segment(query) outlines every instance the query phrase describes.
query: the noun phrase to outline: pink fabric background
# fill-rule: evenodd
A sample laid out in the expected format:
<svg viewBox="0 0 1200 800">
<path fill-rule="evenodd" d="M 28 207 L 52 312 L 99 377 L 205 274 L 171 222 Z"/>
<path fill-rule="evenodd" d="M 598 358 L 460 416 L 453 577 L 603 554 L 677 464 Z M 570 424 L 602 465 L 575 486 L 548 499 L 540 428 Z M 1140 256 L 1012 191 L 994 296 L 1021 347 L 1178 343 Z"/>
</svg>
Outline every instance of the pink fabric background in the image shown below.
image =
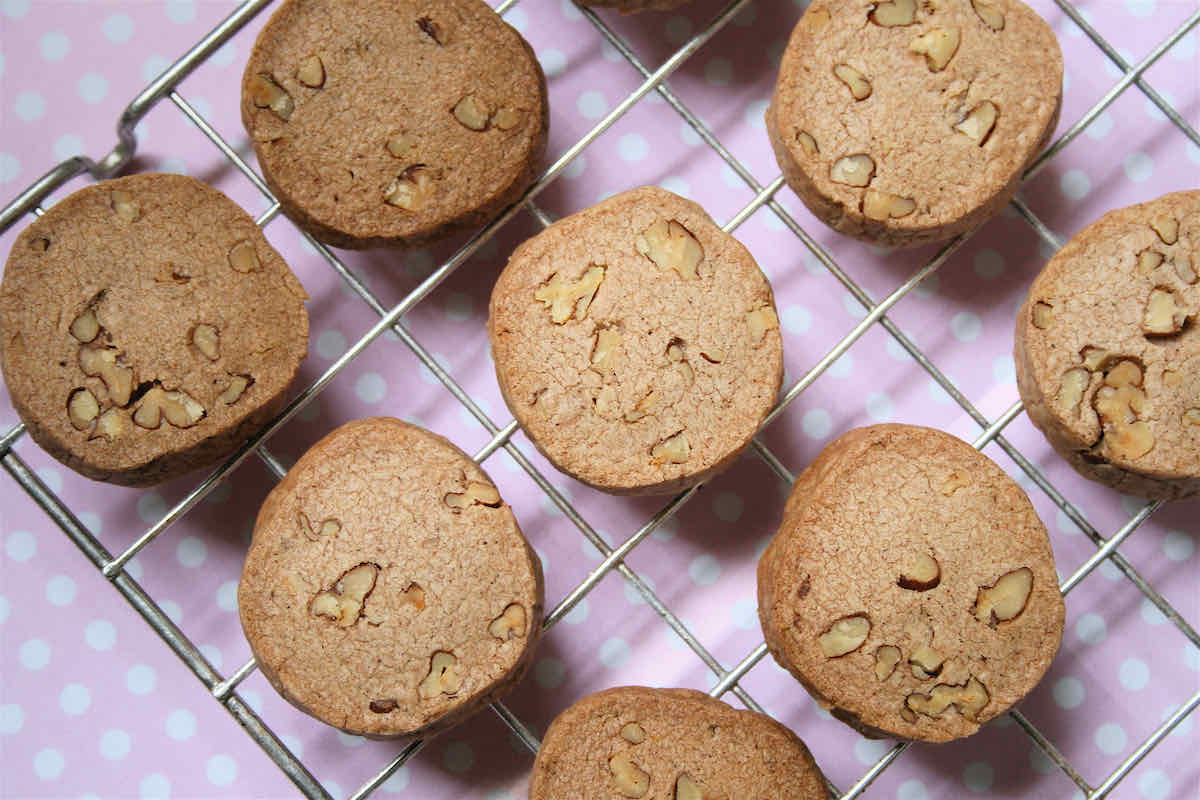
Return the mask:
<svg viewBox="0 0 1200 800">
<path fill-rule="evenodd" d="M 0 792 L 5 797 L 288 797 L 296 790 L 11 479 L 3 477 L 0 490 Z M 107 153 L 118 114 L 141 87 L 231 10 L 231 3 L 206 0 L 0 0 L 0 196 L 11 197 L 64 156 Z M 1020 708 L 1093 784 L 1099 783 L 1176 707 L 1200 688 L 1200 653 L 1107 563 L 1070 594 L 1063 650 L 1042 684 Z M 735 664 L 762 641 L 755 612 L 754 566 L 780 515 L 786 487 L 751 453 L 706 487 L 627 561 L 726 667 Z M 1011 209 L 990 222 L 890 315 L 991 419 L 1017 400 L 1010 350 L 1015 309 L 1049 251 Z M 506 702 L 539 736 L 557 712 L 591 690 L 627 683 L 708 688 L 715 679 L 619 575 L 611 574 L 543 640 L 528 678 Z M 226 676 L 250 657 L 235 611 L 236 580 L 256 509 L 274 481 L 254 458 L 137 557 L 129 570 Z M 1131 88 L 1022 191 L 1025 201 L 1058 235 L 1067 237 L 1107 210 L 1200 184 L 1200 151 Z M 979 429 L 877 325 L 766 430 L 764 441 L 797 473 L 834 437 L 854 426 L 889 420 L 935 425 L 971 441 Z M 753 195 L 656 95 L 650 94 L 576 160 L 537 202 L 561 216 L 624 188 L 655 182 L 699 201 L 724 223 Z M 757 0 L 673 75 L 669 84 L 764 185 L 778 175 L 761 122 L 779 56 L 804 3 Z M 403 345 L 388 335 L 374 343 L 268 445 L 286 464 L 339 422 L 388 413 L 417 421 L 473 452 L 489 437 Z M 867 793 L 908 800 L 972 796 L 1074 798 L 1078 789 L 1004 717 L 968 741 L 910 748 Z M 567 0 L 523 0 L 505 17 L 531 41 L 548 75 L 552 110 L 550 155 L 555 158 L 641 81 Z M 410 329 L 501 426 L 511 419 L 497 391 L 484 332 L 487 296 L 509 252 L 538 226 L 524 211 L 406 318 Z M 790 385 L 863 316 L 859 306 L 766 208 L 736 230 L 774 283 Z M 430 744 L 381 788 L 379 798 L 523 798 L 531 757 L 489 710 Z M 353 791 L 398 752 L 399 746 L 344 736 L 293 710 L 255 673 L 238 690 L 337 798 Z M 113 553 L 122 550 L 201 479 L 200 474 L 146 492 L 108 487 L 77 477 L 23 438 L 16 448 Z M 823 712 L 767 657 L 751 670 L 741 685 L 807 741 L 828 776 L 844 790 L 890 746 L 861 738 Z M 377 320 L 281 217 L 266 229 L 311 294 L 312 342 L 301 380 L 310 382 Z M 543 560 L 552 607 L 600 561 L 595 551 L 502 450 L 485 463 Z M 1197 588 L 1200 501 L 1165 507 L 1120 549 L 1193 625 L 1200 623 Z M 266 203 L 168 101 L 141 124 L 136 170 L 180 171 L 210 181 L 256 214 Z M 1080 9 L 1131 62 L 1139 59 L 1196 9 L 1195 0 L 1081 0 Z M 236 112 L 240 71 L 264 13 L 182 85 L 181 91 L 244 155 L 251 152 Z M 777 197 L 875 299 L 884 297 L 936 251 L 887 253 L 840 237 L 816 222 L 785 187 Z M 1004 432 L 1108 536 L 1142 504 L 1077 478 L 1021 415 Z M 1134 770 L 1114 797 L 1195 798 L 1200 788 L 1194 720 L 1188 719 Z M 1061 132 L 1119 79 L 1106 57 L 1049 1 L 1033 3 L 1060 36 L 1067 68 Z M 614 546 L 629 536 L 660 506 L 659 500 L 608 498 L 554 472 L 519 433 L 514 440 Z M 715 0 L 699 0 L 679 13 L 603 17 L 624 35 L 652 69 L 721 8 Z M 426 252 L 347 254 L 347 261 L 387 304 L 396 303 L 453 250 L 453 243 Z M 1194 126 L 1200 122 L 1200 70 L 1194 29 L 1147 74 Z M 993 444 L 985 451 L 1027 487 L 1050 532 L 1061 573 L 1069 576 L 1096 548 Z M 2 393 L 0 431 L 17 421 Z M 6 253 L 16 230 L 0 238 Z"/>
</svg>

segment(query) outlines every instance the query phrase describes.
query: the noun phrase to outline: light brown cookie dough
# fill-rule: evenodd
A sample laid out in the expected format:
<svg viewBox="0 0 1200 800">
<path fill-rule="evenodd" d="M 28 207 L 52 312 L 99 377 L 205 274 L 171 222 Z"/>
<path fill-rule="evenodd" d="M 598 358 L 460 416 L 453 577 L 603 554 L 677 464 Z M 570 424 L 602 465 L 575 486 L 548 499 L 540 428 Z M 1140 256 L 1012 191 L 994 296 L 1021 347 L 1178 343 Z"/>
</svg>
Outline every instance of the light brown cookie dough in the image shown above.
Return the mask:
<svg viewBox="0 0 1200 800">
<path fill-rule="evenodd" d="M 717 226 L 700 206 L 654 186 L 628 191 L 564 219 L 522 244 L 514 253 L 492 292 L 488 328 L 500 387 L 510 409 L 539 450 L 561 470 L 592 486 L 618 494 L 668 494 L 696 484 L 725 468 L 745 448 L 775 401 L 782 375 L 782 346 L 771 288 L 747 249 Z"/>
<path fill-rule="evenodd" d="M 1150 202 L 1112 211 L 1074 236 L 1048 263 L 1034 282 L 1016 320 L 1015 350 L 1018 384 L 1027 413 L 1057 452 L 1083 475 L 1124 492 L 1154 499 L 1175 500 L 1200 494 L 1200 338 L 1196 318 L 1200 308 L 1200 190 L 1169 194 Z"/>
<path fill-rule="evenodd" d="M 615 8 L 624 13 L 635 13 L 645 11 L 664 11 L 674 9 L 687 4 L 691 0 L 580 0 L 583 5 L 598 7 L 608 7 Z"/>
<path fill-rule="evenodd" d="M 89 186 L 62 200 L 18 236 L 7 262 L 0 291 L 0 363 L 12 402 L 33 439 L 55 458 L 89 478 L 138 487 L 168 480 L 226 457 L 279 411 L 307 348 L 308 325 L 303 288 L 249 216 L 223 194 L 194 179 L 176 175 L 142 174 Z"/>
<path fill-rule="evenodd" d="M 243 122 L 251 137 L 266 180 L 289 216 L 319 239 L 340 247 L 415 246 L 482 223 L 519 197 L 539 173 L 549 125 L 544 75 L 528 43 L 480 0 L 364 0 L 350 4 L 329 0 L 286 0 L 259 35 L 244 72 L 241 105 Z"/>
<path fill-rule="evenodd" d="M 843 234 L 889 246 L 914 246 L 949 238 L 974 228 L 998 212 L 1015 194 L 1022 171 L 1044 145 L 1056 125 L 1061 99 L 1063 66 L 1059 44 L 1045 22 L 1019 0 L 890 0 L 878 3 L 813 0 L 790 38 L 766 121 L 771 143 L 788 183 L 816 217 Z"/>
<path fill-rule="evenodd" d="M 825 800 L 827 794 L 818 769 L 803 742 L 784 726 L 761 714 L 733 708 L 700 692 L 683 689 L 654 689 L 629 685 L 590 694 L 561 713 L 548 729 L 532 770 L 529 800 L 653 798 L 671 800 Z"/>
<path fill-rule="evenodd" d="M 259 514 L 239 587 L 239 614 L 258 667 L 282 696 L 302 711 L 347 732 L 381 738 L 432 734 L 445 730 L 509 691 L 526 671 L 541 630 L 543 603 L 542 567 L 486 473 L 447 439 L 395 419 L 374 418 L 344 424 L 308 450 L 267 498 Z"/>
<path fill-rule="evenodd" d="M 828 446 L 796 480 L 780 528 L 757 568 L 760 620 L 771 652 L 831 714 L 868 736 L 940 742 L 967 736 L 1023 698 L 1037 684 L 1059 649 L 1065 612 L 1047 533 L 1024 492 L 990 460 L 959 439 L 931 428 L 889 424 L 851 430 Z"/>
</svg>

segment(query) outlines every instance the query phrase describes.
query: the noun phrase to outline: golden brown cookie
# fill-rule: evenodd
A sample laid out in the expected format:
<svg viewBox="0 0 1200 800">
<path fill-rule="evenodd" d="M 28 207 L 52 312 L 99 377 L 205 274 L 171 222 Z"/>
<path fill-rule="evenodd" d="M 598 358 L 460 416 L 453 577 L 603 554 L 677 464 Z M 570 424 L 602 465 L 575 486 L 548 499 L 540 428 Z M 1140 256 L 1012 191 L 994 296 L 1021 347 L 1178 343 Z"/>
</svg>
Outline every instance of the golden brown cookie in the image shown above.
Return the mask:
<svg viewBox="0 0 1200 800">
<path fill-rule="evenodd" d="M 151 485 L 225 458 L 279 411 L 307 348 L 308 325 L 303 288 L 249 216 L 222 193 L 194 179 L 176 175 L 142 174 L 89 186 L 62 200 L 20 234 L 9 256 L 0 290 L 0 361 L 12 401 L 32 437 L 52 456 L 89 478 L 127 485 Z"/>
<path fill-rule="evenodd" d="M 615 8 L 624 13 L 635 13 L 645 11 L 663 11 L 675 9 L 691 1 L 689 0 L 579 0 L 584 5 L 598 7 L 608 7 Z"/>
<path fill-rule="evenodd" d="M 735 708 L 700 692 L 683 689 L 654 689 L 629 685 L 589 694 L 561 713 L 548 729 L 532 770 L 529 800 L 656 798 L 669 800 L 823 800 L 827 796 L 819 769 L 802 741 L 793 732 L 767 716 Z"/>
<path fill-rule="evenodd" d="M 508 406 L 539 450 L 559 469 L 592 486 L 618 494 L 671 493 L 695 484 L 726 468 L 748 444 L 776 398 L 782 375 L 782 344 L 770 286 L 749 252 L 734 238 L 720 230 L 701 207 L 655 186 L 628 191 L 561 220 L 517 248 L 493 289 L 488 327 L 499 384 Z"/>
<path fill-rule="evenodd" d="M 1015 348 L 1018 384 L 1027 413 L 1057 452 L 1083 475 L 1124 492 L 1155 499 L 1174 500 L 1200 494 L 1200 333 L 1196 326 L 1200 303 L 1200 190 L 1167 195 L 1149 202 L 1113 211 L 1078 233 L 1052 258 L 1034 282 L 1017 318 Z"/>
<path fill-rule="evenodd" d="M 1059 44 L 1045 22 L 1019 0 L 889 0 L 880 3 L 813 0 L 793 33 L 781 63 L 778 81 L 766 118 L 771 143 L 787 181 L 815 216 L 843 234 L 889 246 L 913 246 L 952 237 L 976 227 L 995 214 L 1014 196 L 1023 170 L 1041 149 L 1056 125 L 1061 99 L 1063 66 Z"/>
<path fill-rule="evenodd" d="M 830 713 L 868 736 L 940 742 L 967 736 L 1023 698 L 1037 684 L 1058 650 L 1064 623 L 1064 609 L 1047 534 L 1026 495 L 1000 468 L 969 445 L 941 431 L 914 426 L 887 424 L 853 430 L 831 443 L 796 480 L 779 530 L 758 564 L 759 618 L 772 653 Z"/>
<path fill-rule="evenodd" d="M 543 583 L 540 563 L 486 473 L 452 443 L 433 433 L 395 419 L 373 418 L 344 424 L 310 448 L 265 500 L 258 517 L 239 587 L 239 613 L 244 630 L 260 669 L 282 696 L 303 711 L 346 732 L 381 738 L 432 734 L 447 729 L 508 692 L 525 672 L 542 627 Z"/>
<path fill-rule="evenodd" d="M 328 0 L 287 0 L 260 33 L 244 71 L 241 103 L 243 123 L 250 134 L 265 177 L 287 214 L 318 238 L 339 247 L 414 246 L 481 223 L 518 198 L 539 173 L 549 122 L 544 75 L 527 42 L 480 0 L 363 0 L 351 4 Z"/>
</svg>

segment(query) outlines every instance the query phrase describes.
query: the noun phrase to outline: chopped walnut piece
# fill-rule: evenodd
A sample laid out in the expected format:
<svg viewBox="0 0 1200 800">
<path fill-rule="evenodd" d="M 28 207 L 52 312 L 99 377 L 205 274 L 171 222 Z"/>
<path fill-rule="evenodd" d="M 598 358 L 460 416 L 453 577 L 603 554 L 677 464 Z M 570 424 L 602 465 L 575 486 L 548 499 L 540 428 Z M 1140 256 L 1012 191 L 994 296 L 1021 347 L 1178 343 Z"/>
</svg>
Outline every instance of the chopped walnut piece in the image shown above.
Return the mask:
<svg viewBox="0 0 1200 800">
<path fill-rule="evenodd" d="M 795 138 L 805 153 L 810 156 L 818 154 L 819 150 L 818 144 L 812 135 L 805 131 L 801 130 L 796 133 Z"/>
<path fill-rule="evenodd" d="M 117 408 L 109 408 L 99 416 L 88 438 L 89 441 L 104 438 L 111 442 L 128 432 L 128 424 L 125 418 Z"/>
<path fill-rule="evenodd" d="M 940 490 L 943 496 L 952 496 L 960 489 L 969 487 L 971 483 L 970 479 L 967 474 L 959 470 L 952 470 L 941 485 Z"/>
<path fill-rule="evenodd" d="M 418 211 L 425 207 L 433 195 L 434 178 L 431 170 L 421 163 L 408 167 L 390 183 L 384 194 L 384 199 L 387 204 L 409 211 Z"/>
<path fill-rule="evenodd" d="M 129 192 L 121 189 L 114 189 L 110 195 L 110 205 L 119 218 L 126 222 L 132 223 L 138 219 L 140 215 L 140 206 L 133 198 Z"/>
<path fill-rule="evenodd" d="M 1165 215 L 1161 215 L 1150 221 L 1150 225 L 1163 243 L 1169 245 L 1175 244 L 1178 240 L 1179 225 L 1178 220 Z"/>
<path fill-rule="evenodd" d="M 995 31 L 1003 30 L 1005 26 L 1005 16 L 1001 10 L 993 0 L 971 0 L 972 6 L 976 13 L 986 26 Z"/>
<path fill-rule="evenodd" d="M 502 107 L 495 112 L 490 120 L 497 129 L 505 131 L 510 130 L 519 124 L 521 117 L 517 110 L 507 107 Z"/>
<path fill-rule="evenodd" d="M 701 349 L 700 354 L 702 358 L 710 363 L 718 364 L 723 362 L 725 358 L 725 354 L 724 350 L 716 346 L 706 346 Z"/>
<path fill-rule="evenodd" d="M 677 464 L 686 462 L 690 455 L 690 445 L 686 433 L 681 431 L 655 445 L 651 450 L 652 463 L 657 465 L 667 463 Z"/>
<path fill-rule="evenodd" d="M 356 623 L 362 615 L 364 606 L 368 597 L 375 587 L 380 570 L 379 566 L 371 563 L 361 563 L 348 570 L 328 589 L 321 591 L 310 601 L 309 610 L 312 615 L 332 620 L 340 627 L 348 627 Z"/>
<path fill-rule="evenodd" d="M 831 19 L 830 13 L 825 8 L 813 8 L 810 6 L 808 10 L 804 15 L 801 22 L 813 33 L 818 33 L 828 26 Z"/>
<path fill-rule="evenodd" d="M 1185 254 L 1179 254 L 1173 259 L 1173 263 L 1175 271 L 1180 280 L 1189 285 L 1197 283 L 1198 278 L 1197 267 L 1197 263 L 1193 257 L 1190 257 Z"/>
<path fill-rule="evenodd" d="M 986 100 L 971 108 L 953 128 L 957 132 L 964 135 L 978 146 L 984 145 L 992 132 L 998 117 L 998 109 L 993 102 Z"/>
<path fill-rule="evenodd" d="M 1151 272 L 1163 263 L 1164 255 L 1148 248 L 1137 253 L 1137 268 L 1141 274 L 1147 274 Z"/>
<path fill-rule="evenodd" d="M 430 671 L 418 686 L 419 697 L 423 700 L 433 699 L 443 694 L 453 696 L 458 692 L 462 684 L 462 676 L 459 670 L 457 658 L 452 653 L 444 651 L 437 651 L 432 655 Z"/>
<path fill-rule="evenodd" d="M 446 30 L 439 24 L 435 22 L 429 17 L 420 17 L 416 22 L 419 29 L 428 39 L 443 47 L 447 42 Z"/>
<path fill-rule="evenodd" d="M 191 344 L 203 355 L 208 359 L 214 361 L 218 359 L 220 354 L 219 345 L 219 333 L 217 327 L 207 324 L 198 324 L 191 331 Z"/>
<path fill-rule="evenodd" d="M 1089 345 L 1082 348 L 1080 355 L 1087 369 L 1093 371 L 1098 370 L 1108 357 L 1109 351 L 1105 349 Z"/>
<path fill-rule="evenodd" d="M 672 800 L 724 800 L 711 792 L 698 782 L 686 774 L 681 774 L 677 779 Z"/>
<path fill-rule="evenodd" d="M 890 0 L 890 2 L 879 2 L 869 13 L 868 17 L 871 22 L 882 27 L 894 27 L 911 25 L 915 22 L 916 14 L 916 0 Z"/>
<path fill-rule="evenodd" d="M 266 74 L 259 74 L 250 78 L 248 86 L 249 97 L 254 105 L 259 108 L 268 108 L 279 118 L 285 121 L 289 119 L 294 110 L 294 101 L 290 94 L 285 90 L 270 76 Z"/>
<path fill-rule="evenodd" d="M 645 739 L 645 730 L 636 722 L 629 722 L 622 726 L 619 733 L 624 740 L 633 744 L 641 744 Z"/>
<path fill-rule="evenodd" d="M 908 590 L 919 591 L 926 591 L 934 588 L 939 585 L 941 576 L 939 564 L 935 558 L 927 553 L 921 553 L 911 560 L 909 564 L 901 571 L 896 584 Z"/>
<path fill-rule="evenodd" d="M 1050 323 L 1053 317 L 1054 307 L 1048 303 L 1041 301 L 1037 301 L 1034 305 L 1032 311 L 1032 319 L 1034 326 L 1040 329 L 1045 329 Z"/>
<path fill-rule="evenodd" d="M 249 375 L 231 375 L 228 387 L 218 396 L 217 400 L 226 405 L 231 405 L 237 402 L 254 381 Z"/>
<path fill-rule="evenodd" d="M 933 678 L 940 674 L 945 659 L 944 655 L 925 644 L 919 646 L 913 651 L 908 660 L 913 676 L 919 680 L 925 680 Z"/>
<path fill-rule="evenodd" d="M 924 55 L 929 69 L 934 72 L 942 71 L 948 64 L 958 49 L 960 41 L 960 34 L 958 28 L 954 27 L 947 28 L 936 28 L 914 39 L 909 45 L 909 50 L 914 53 Z"/>
<path fill-rule="evenodd" d="M 476 132 L 485 130 L 489 125 L 490 111 L 486 105 L 472 94 L 467 94 L 460 99 L 452 109 L 453 116 L 465 127 Z"/>
<path fill-rule="evenodd" d="M 825 656 L 829 658 L 835 658 L 843 656 L 856 650 L 866 641 L 872 625 L 864 614 L 857 614 L 844 617 L 835 621 L 826 632 L 818 636 L 818 643 Z"/>
<path fill-rule="evenodd" d="M 260 263 L 253 243 L 248 240 L 242 240 L 233 245 L 228 254 L 228 260 L 232 269 L 236 272 L 243 273 L 249 273 L 259 269 Z"/>
<path fill-rule="evenodd" d="M 913 199 L 877 190 L 869 187 L 864 194 L 862 204 L 862 211 L 867 218 L 879 221 L 895 218 L 901 218 L 913 213 L 917 206 Z"/>
<path fill-rule="evenodd" d="M 122 353 L 116 349 L 101 347 L 81 347 L 78 354 L 79 365 L 86 376 L 99 377 L 104 383 L 109 395 L 109 399 L 117 406 L 123 407 L 129 403 L 132 394 L 134 379 L 134 372 L 132 368 L 119 363 Z"/>
<path fill-rule="evenodd" d="M 478 481 L 469 481 L 464 491 L 456 493 L 447 493 L 444 497 L 444 503 L 457 513 L 473 505 L 482 505 L 497 509 L 501 504 L 501 498 L 494 486 Z"/>
<path fill-rule="evenodd" d="M 964 685 L 936 684 L 929 695 L 918 693 L 909 694 L 904 703 L 909 710 L 932 717 L 940 716 L 952 705 L 956 707 L 961 715 L 974 720 L 990 700 L 987 690 L 977 678 L 972 675 Z"/>
<path fill-rule="evenodd" d="M 100 332 L 100 325 L 96 316 L 94 307 L 89 306 L 72 321 L 69 331 L 73 338 L 82 343 L 88 343 L 94 340 Z"/>
<path fill-rule="evenodd" d="M 1011 621 L 1020 615 L 1027 606 L 1033 585 L 1033 572 L 1028 568 L 1023 567 L 1001 575 L 993 585 L 980 587 L 973 609 L 976 619 L 994 628 L 1001 622 Z"/>
<path fill-rule="evenodd" d="M 619 330 L 611 328 L 601 328 L 597 332 L 591 355 L 591 368 L 601 373 L 613 371 L 616 367 L 620 356 L 620 348 L 622 341 L 622 336 Z"/>
<path fill-rule="evenodd" d="M 526 631 L 526 613 L 524 607 L 517 603 L 510 603 L 501 614 L 489 624 L 488 631 L 490 635 L 502 641 L 506 641 L 524 636 Z"/>
<path fill-rule="evenodd" d="M 81 431 L 88 430 L 100 412 L 100 405 L 90 390 L 86 388 L 77 388 L 69 395 L 67 404 L 68 418 L 72 426 L 77 430 Z"/>
<path fill-rule="evenodd" d="M 830 169 L 830 180 L 840 184 L 858 187 L 866 187 L 871 181 L 875 171 L 875 164 L 869 155 L 860 153 L 842 157 L 833 163 Z"/>
<path fill-rule="evenodd" d="M 660 399 L 659 394 L 652 389 L 636 404 L 634 408 L 624 414 L 624 419 L 628 422 L 635 422 L 654 412 Z"/>
<path fill-rule="evenodd" d="M 902 658 L 902 654 L 899 648 L 892 645 L 883 645 L 876 649 L 875 666 L 874 670 L 876 676 L 879 681 L 884 681 L 892 674 Z"/>
<path fill-rule="evenodd" d="M 341 530 L 341 522 L 335 518 L 327 518 L 320 521 L 319 525 L 310 520 L 304 512 L 298 512 L 298 519 L 301 525 L 301 530 L 305 537 L 311 541 L 317 541 L 322 538 L 334 536 Z"/>
<path fill-rule="evenodd" d="M 535 300 L 542 302 L 550 312 L 551 320 L 556 324 L 564 324 L 573 317 L 579 321 L 585 318 L 597 291 L 604 279 L 605 266 L 592 265 L 577 281 L 570 281 L 560 272 L 554 273 L 548 281 L 537 288 L 534 293 Z"/>
<path fill-rule="evenodd" d="M 674 270 L 682 279 L 696 279 L 698 275 L 698 266 L 703 261 L 704 253 L 700 244 L 686 227 L 674 220 L 669 221 L 659 218 L 636 237 L 635 244 L 636 250 L 664 270 Z"/>
<path fill-rule="evenodd" d="M 597 415 L 605 419 L 614 419 L 617 415 L 618 398 L 614 387 L 610 385 L 604 385 L 593 399 L 593 407 Z"/>
<path fill-rule="evenodd" d="M 1062 376 L 1057 397 L 1058 405 L 1067 410 L 1073 410 L 1080 407 L 1084 394 L 1090 383 L 1091 374 L 1087 368 L 1076 367 L 1068 370 Z"/>
<path fill-rule="evenodd" d="M 1185 411 L 1182 416 L 1183 422 L 1191 425 L 1200 426 L 1200 408 L 1192 408 Z"/>
<path fill-rule="evenodd" d="M 1146 303 L 1142 323 L 1143 333 L 1147 335 L 1170 335 L 1180 332 L 1188 319 L 1187 308 L 1180 304 L 1174 291 L 1166 287 L 1158 286 L 1151 291 Z"/>
<path fill-rule="evenodd" d="M 778 318 L 773 308 L 768 305 L 763 305 L 746 313 L 746 320 L 751 341 L 756 347 L 761 343 L 767 331 L 778 328 Z"/>
<path fill-rule="evenodd" d="M 369 706 L 369 710 L 374 713 L 389 713 L 398 709 L 398 701 L 394 698 L 383 698 L 370 701 Z"/>
<path fill-rule="evenodd" d="M 863 73 L 847 64 L 842 63 L 833 66 L 833 73 L 841 82 L 845 84 L 856 101 L 867 99 L 872 93 L 871 83 Z"/>
<path fill-rule="evenodd" d="M 183 428 L 192 427 L 206 415 L 202 405 L 182 390 L 167 391 L 160 386 L 154 386 L 142 397 L 133 414 L 133 422 L 140 427 L 153 430 L 159 427 L 163 417 L 174 427 Z"/>
<path fill-rule="evenodd" d="M 414 582 L 410 582 L 408 586 L 401 591 L 401 601 L 406 605 L 412 606 L 418 612 L 423 611 L 426 607 L 426 594 L 423 588 L 418 584 Z"/>
<path fill-rule="evenodd" d="M 618 792 L 623 796 L 629 798 L 640 798 L 645 796 L 649 790 L 650 775 L 633 762 L 628 752 L 621 752 L 616 754 L 609 759 L 609 770 Z"/>
<path fill-rule="evenodd" d="M 297 70 L 296 77 L 300 83 L 310 88 L 322 88 L 325 82 L 326 74 L 322 60 L 314 54 L 303 61 Z"/>
</svg>

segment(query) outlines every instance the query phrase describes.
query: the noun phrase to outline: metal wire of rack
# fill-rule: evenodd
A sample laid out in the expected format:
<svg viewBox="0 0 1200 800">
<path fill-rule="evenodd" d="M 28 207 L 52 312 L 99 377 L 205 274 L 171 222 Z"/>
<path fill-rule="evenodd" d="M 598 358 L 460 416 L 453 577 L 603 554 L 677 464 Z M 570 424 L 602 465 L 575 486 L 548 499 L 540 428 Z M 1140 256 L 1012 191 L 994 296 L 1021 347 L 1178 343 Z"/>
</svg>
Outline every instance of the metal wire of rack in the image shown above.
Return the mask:
<svg viewBox="0 0 1200 800">
<path fill-rule="evenodd" d="M 125 568 L 129 560 L 193 508 L 231 472 L 254 453 L 278 480 L 287 470 L 264 444 L 381 334 L 391 331 L 492 436 L 473 457 L 480 464 L 502 447 L 602 555 L 604 559 L 544 617 L 545 629 L 553 627 L 611 571 L 618 571 L 714 674 L 713 698 L 732 692 L 749 709 L 765 711 L 738 683 L 768 652 L 763 642 L 730 669 L 720 663 L 624 561 L 634 548 L 695 495 L 697 486 L 674 497 L 617 547 L 611 547 L 510 439 L 518 429 L 515 419 L 500 427 L 406 328 L 402 318 L 523 208 L 545 227 L 553 220 L 533 201 L 566 166 L 649 92 L 656 92 L 755 195 L 722 228 L 730 233 L 763 206 L 769 209 L 865 310 L 861 321 L 785 392 L 762 426 L 768 425 L 874 325 L 879 324 L 981 429 L 972 446 L 998 445 L 1045 495 L 1096 544 L 1096 551 L 1059 587 L 1066 596 L 1107 559 L 1195 646 L 1200 648 L 1197 630 L 1123 557 L 1118 548 L 1162 503 L 1147 503 L 1108 538 L 1098 532 L 1029 459 L 1004 438 L 1003 429 L 1024 411 L 1019 400 L 993 421 L 986 418 L 885 314 L 939 268 L 973 233 L 965 234 L 950 242 L 883 300 L 874 301 L 774 197 L 785 184 L 781 175 L 764 187 L 663 81 L 752 1 L 734 0 L 656 69 L 646 67 L 622 38 L 587 7 L 578 8 L 599 33 L 637 72 L 644 81 L 551 164 L 518 201 L 481 229 L 396 305 L 388 309 L 330 249 L 303 234 L 347 286 L 379 316 L 379 320 L 265 426 L 118 555 L 113 555 L 12 448 L 26 431 L 20 423 L 0 437 L 0 458 L 6 471 L 51 518 L 289 778 L 309 798 L 330 798 L 319 782 L 237 692 L 238 685 L 257 669 L 253 658 L 228 676 L 221 675 Z M 272 1 L 247 0 L 138 94 L 117 121 L 118 144 L 99 161 L 80 156 L 64 160 L 0 210 L 0 234 L 28 214 L 42 215 L 41 202 L 61 185 L 85 173 L 98 180 L 115 176 L 127 165 L 138 147 L 133 127 L 158 103 L 168 98 L 265 197 L 270 207 L 256 220 L 263 227 L 279 216 L 280 206 L 262 179 L 175 87 Z M 1122 72 L 1121 79 L 1027 168 L 1022 179 L 1027 182 L 1132 85 L 1137 87 L 1185 137 L 1200 148 L 1200 136 L 1182 115 L 1144 80 L 1143 74 L 1200 22 L 1200 8 L 1140 61 L 1131 65 L 1084 18 L 1068 0 L 1054 2 Z M 1008 712 L 1017 725 L 1089 799 L 1107 797 L 1132 769 L 1200 704 L 1200 690 L 1189 697 L 1095 787 L 1089 784 L 1053 743 L 1018 710 Z M 844 792 L 826 781 L 831 795 L 846 800 L 857 797 L 911 746 L 898 742 Z M 419 739 L 409 743 L 350 796 L 356 800 L 368 796 L 424 746 Z M 537 752 L 538 737 L 500 701 L 491 708 L 527 749 Z M 1049 247 L 1059 249 L 1060 241 L 1019 197 L 1011 205 Z M 788 486 L 795 477 L 758 436 L 751 449 Z M 504 0 L 494 8 L 501 16 L 520 0 Z"/>
</svg>

